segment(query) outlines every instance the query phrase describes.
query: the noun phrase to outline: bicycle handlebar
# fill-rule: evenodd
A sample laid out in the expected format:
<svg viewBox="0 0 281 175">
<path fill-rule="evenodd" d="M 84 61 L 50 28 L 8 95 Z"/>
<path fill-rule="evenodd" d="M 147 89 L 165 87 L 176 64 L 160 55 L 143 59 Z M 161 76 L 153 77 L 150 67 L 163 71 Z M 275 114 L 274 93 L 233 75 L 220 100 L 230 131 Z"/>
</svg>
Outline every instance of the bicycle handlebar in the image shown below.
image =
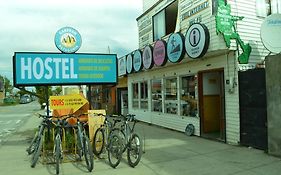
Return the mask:
<svg viewBox="0 0 281 175">
<path fill-rule="evenodd" d="M 39 117 L 37 118 L 49 119 L 53 117 L 51 116 L 45 115 L 38 113 L 35 114 Z"/>
<path fill-rule="evenodd" d="M 134 117 L 137 115 L 133 114 L 127 114 L 126 116 L 122 115 L 120 115 L 125 121 L 134 122 L 135 122 L 138 120 Z"/>
</svg>

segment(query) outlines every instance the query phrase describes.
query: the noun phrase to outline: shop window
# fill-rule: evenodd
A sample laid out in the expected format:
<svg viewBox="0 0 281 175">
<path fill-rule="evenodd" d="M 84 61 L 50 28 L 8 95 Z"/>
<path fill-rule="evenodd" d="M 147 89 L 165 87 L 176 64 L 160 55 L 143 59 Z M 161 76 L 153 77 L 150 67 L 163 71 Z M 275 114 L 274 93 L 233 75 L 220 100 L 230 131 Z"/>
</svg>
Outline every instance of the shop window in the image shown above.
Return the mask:
<svg viewBox="0 0 281 175">
<path fill-rule="evenodd" d="M 177 91 L 177 79 L 176 77 L 174 78 L 166 79 L 165 82 L 165 113 L 173 114 L 177 114 L 178 108 Z"/>
<path fill-rule="evenodd" d="M 162 39 L 160 38 L 174 32 L 175 30 L 177 18 L 178 8 L 178 1 L 176 0 L 176 1 L 172 3 L 164 9 L 158 13 L 154 16 L 153 17 L 153 38 L 155 42 L 158 39 Z"/>
<path fill-rule="evenodd" d="M 162 102 L 163 104 L 162 95 L 162 83 L 161 79 L 154 79 L 156 80 L 152 80 L 151 83 L 152 100 L 152 111 L 158 112 L 162 112 Z"/>
<path fill-rule="evenodd" d="M 140 101 L 140 108 L 143 109 L 147 109 L 148 107 L 148 86 L 147 81 L 143 81 L 145 82 L 140 82 L 140 87 L 141 91 L 140 96 L 141 96 Z"/>
<path fill-rule="evenodd" d="M 197 116 L 197 111 L 198 113 L 197 106 L 198 101 L 197 98 L 197 76 L 185 76 L 181 78 L 181 88 L 180 105 L 181 103 L 180 110 L 180 115 L 186 116 L 190 116 L 194 117 Z"/>
<path fill-rule="evenodd" d="M 133 101 L 133 105 L 132 103 L 133 108 L 139 108 L 139 90 L 138 83 L 134 83 L 132 84 L 133 92 L 132 97 Z"/>
</svg>

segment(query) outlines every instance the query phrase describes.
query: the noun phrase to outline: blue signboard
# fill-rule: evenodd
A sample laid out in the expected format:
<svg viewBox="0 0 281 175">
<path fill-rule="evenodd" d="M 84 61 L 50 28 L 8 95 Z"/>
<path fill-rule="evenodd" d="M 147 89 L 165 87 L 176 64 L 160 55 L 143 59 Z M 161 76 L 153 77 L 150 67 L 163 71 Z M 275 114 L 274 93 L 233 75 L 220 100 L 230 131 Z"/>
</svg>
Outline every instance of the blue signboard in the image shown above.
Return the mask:
<svg viewBox="0 0 281 175">
<path fill-rule="evenodd" d="M 90 84 L 117 83 L 117 59 L 115 54 L 69 54 L 47 53 L 34 53 L 16 52 L 14 56 L 13 65 L 14 63 L 14 82 L 15 86 L 23 86 L 46 85 L 67 85 L 86 84 Z"/>
<path fill-rule="evenodd" d="M 170 35 L 168 40 L 167 43 L 167 50 L 168 60 L 173 63 L 180 62 L 183 58 L 184 54 L 183 50 L 184 46 L 184 36 L 180 33 L 174 33 Z"/>
</svg>

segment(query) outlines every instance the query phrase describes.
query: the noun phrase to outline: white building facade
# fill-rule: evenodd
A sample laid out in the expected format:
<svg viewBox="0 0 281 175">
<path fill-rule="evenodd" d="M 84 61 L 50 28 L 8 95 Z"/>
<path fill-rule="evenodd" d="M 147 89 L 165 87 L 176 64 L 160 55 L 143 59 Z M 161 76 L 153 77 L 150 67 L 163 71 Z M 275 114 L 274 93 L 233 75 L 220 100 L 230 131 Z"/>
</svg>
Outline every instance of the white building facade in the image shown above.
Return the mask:
<svg viewBox="0 0 281 175">
<path fill-rule="evenodd" d="M 243 16 L 244 18 L 234 22 L 233 32 L 238 33 L 244 45 L 249 44 L 251 49 L 247 62 L 241 63 L 240 56 L 244 51 L 238 40 L 232 38 L 228 48 L 223 35 L 218 30 L 216 19 L 217 13 L 223 0 L 168 0 L 150 1 L 144 0 L 144 13 L 137 18 L 139 31 L 139 49 L 119 59 L 119 69 L 123 64 L 122 73 L 118 76 L 128 76 L 128 112 L 135 114 L 139 120 L 172 129 L 203 137 L 215 139 L 233 144 L 239 144 L 240 140 L 239 92 L 238 71 L 254 68 L 257 63 L 262 63 L 267 53 L 260 39 L 260 26 L 266 16 L 280 9 L 278 1 L 256 0 L 230 0 L 224 1 L 231 6 L 231 16 Z"/>
</svg>

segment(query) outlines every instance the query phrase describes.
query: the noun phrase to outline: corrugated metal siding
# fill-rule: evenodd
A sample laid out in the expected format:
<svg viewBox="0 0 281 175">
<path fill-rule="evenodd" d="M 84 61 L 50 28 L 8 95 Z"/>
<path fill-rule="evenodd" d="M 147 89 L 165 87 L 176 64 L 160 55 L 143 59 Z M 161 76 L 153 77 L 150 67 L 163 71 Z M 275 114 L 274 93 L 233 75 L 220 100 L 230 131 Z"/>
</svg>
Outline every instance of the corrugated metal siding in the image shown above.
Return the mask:
<svg viewBox="0 0 281 175">
<path fill-rule="evenodd" d="M 232 14 L 238 16 L 243 16 L 244 18 L 243 20 L 238 22 L 237 24 L 237 28 L 238 32 L 245 43 L 249 43 L 250 44 L 252 48 L 252 52 L 250 56 L 249 63 L 250 64 L 254 65 L 263 61 L 265 57 L 269 53 L 264 47 L 261 41 L 260 36 L 260 27 L 264 19 L 265 18 L 257 17 L 256 12 L 256 0 L 237 0 L 235 1 L 228 1 L 232 8 Z"/>
<path fill-rule="evenodd" d="M 148 110 L 132 109 L 132 90 L 131 85 L 133 82 L 137 82 L 145 80 L 149 80 L 156 78 L 160 78 L 172 76 L 178 76 L 192 74 L 196 74 L 200 71 L 220 68 L 224 68 L 224 75 L 225 79 L 229 79 L 229 77 L 235 77 L 237 81 L 237 71 L 235 74 L 235 67 L 238 65 L 235 65 L 234 56 L 233 52 L 230 52 L 228 59 L 226 55 L 196 60 L 198 61 L 187 62 L 187 57 L 185 57 L 181 63 L 174 64 L 161 68 L 153 68 L 149 71 L 144 71 L 139 73 L 135 73 L 128 76 L 129 104 L 129 112 L 136 114 L 139 119 L 146 122 L 169 128 L 180 131 L 184 131 L 187 124 L 192 123 L 195 127 L 195 135 L 200 135 L 200 118 L 194 117 L 184 117 L 176 115 L 171 115 L 163 113 L 151 112 Z M 239 106 L 238 91 L 236 86 L 234 93 L 229 93 L 227 88 L 225 91 L 225 99 L 226 121 L 226 132 L 227 142 L 230 143 L 235 144 L 239 143 Z M 211 66 L 205 66 L 211 63 Z M 151 88 L 150 86 L 147 88 Z"/>
</svg>

